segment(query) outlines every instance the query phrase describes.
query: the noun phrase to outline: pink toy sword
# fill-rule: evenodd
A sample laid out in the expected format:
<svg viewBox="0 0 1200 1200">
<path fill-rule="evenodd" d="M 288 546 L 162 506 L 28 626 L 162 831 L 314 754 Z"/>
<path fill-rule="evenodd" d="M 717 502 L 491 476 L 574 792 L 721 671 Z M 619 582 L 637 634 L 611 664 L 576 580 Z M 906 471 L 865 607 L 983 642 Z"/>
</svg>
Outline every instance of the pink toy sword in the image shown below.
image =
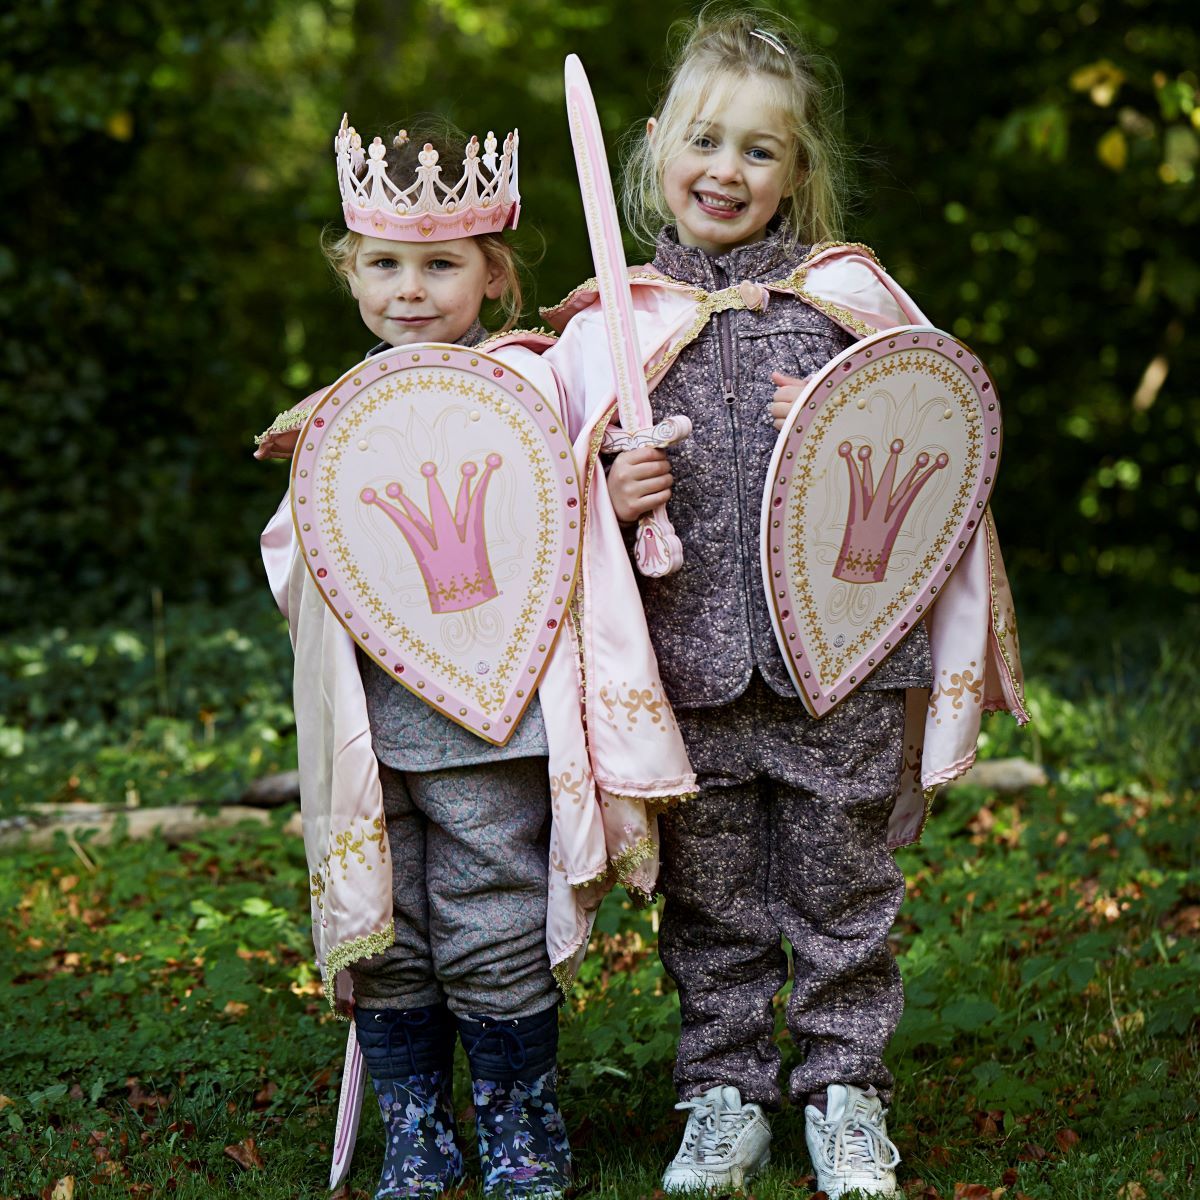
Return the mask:
<svg viewBox="0 0 1200 1200">
<path fill-rule="evenodd" d="M 361 1052 L 357 1045 L 355 1026 L 352 1021 L 349 1029 L 335 1130 L 329 1187 L 332 1191 L 342 1183 L 348 1174 L 355 1146 L 359 1124 L 365 1084 L 365 1066 Z"/>
<path fill-rule="evenodd" d="M 690 419 L 679 414 L 654 425 L 643 368 L 619 224 L 600 124 L 586 73 L 579 58 L 572 53 L 565 60 L 566 105 L 588 231 L 616 382 L 620 430 L 607 429 L 604 442 L 605 451 L 620 452 L 646 446 L 664 448 L 687 437 L 691 432 Z M 671 574 L 683 565 L 682 546 L 668 518 L 665 505 L 659 506 L 640 519 L 635 548 L 635 560 L 641 573 L 654 578 Z"/>
</svg>

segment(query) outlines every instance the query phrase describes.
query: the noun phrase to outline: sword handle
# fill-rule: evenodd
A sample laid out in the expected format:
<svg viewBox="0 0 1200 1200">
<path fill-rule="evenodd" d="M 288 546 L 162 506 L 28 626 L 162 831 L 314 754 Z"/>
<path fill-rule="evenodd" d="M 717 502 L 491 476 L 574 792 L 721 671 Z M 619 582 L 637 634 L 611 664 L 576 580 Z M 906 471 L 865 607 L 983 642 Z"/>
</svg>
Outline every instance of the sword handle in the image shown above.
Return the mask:
<svg viewBox="0 0 1200 1200">
<path fill-rule="evenodd" d="M 664 505 L 660 505 L 640 519 L 635 544 L 634 559 L 640 573 L 651 578 L 660 578 L 678 571 L 683 563 L 683 545 L 675 533 Z M 690 419 L 681 414 L 664 419 L 651 428 L 629 433 L 616 426 L 609 426 L 605 431 L 602 447 L 606 453 L 618 453 L 647 446 L 662 448 L 675 444 L 690 436 L 692 429 Z"/>
<path fill-rule="evenodd" d="M 661 505 L 640 519 L 634 553 L 635 562 L 642 575 L 652 578 L 661 578 L 678 571 L 683 565 L 683 546 L 675 532 L 667 514 L 666 505 Z"/>
</svg>

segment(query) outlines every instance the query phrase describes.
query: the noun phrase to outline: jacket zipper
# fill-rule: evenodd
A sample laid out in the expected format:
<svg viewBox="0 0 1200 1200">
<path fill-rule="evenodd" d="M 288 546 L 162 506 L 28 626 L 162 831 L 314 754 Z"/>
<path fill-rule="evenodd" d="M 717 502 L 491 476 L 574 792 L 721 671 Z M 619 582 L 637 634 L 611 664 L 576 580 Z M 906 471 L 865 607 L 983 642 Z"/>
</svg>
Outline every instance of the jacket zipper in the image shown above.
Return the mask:
<svg viewBox="0 0 1200 1200">
<path fill-rule="evenodd" d="M 723 310 L 716 315 L 723 390 L 723 397 L 730 411 L 733 452 L 734 483 L 738 549 L 737 554 L 741 576 L 741 591 L 746 624 L 747 645 L 752 675 L 757 666 L 753 628 L 753 615 L 744 557 L 745 543 L 742 492 L 742 474 L 740 468 L 740 428 L 737 405 L 737 378 L 732 341 L 732 310 Z M 713 262 L 713 268 L 719 282 L 728 287 L 730 277 Z"/>
</svg>

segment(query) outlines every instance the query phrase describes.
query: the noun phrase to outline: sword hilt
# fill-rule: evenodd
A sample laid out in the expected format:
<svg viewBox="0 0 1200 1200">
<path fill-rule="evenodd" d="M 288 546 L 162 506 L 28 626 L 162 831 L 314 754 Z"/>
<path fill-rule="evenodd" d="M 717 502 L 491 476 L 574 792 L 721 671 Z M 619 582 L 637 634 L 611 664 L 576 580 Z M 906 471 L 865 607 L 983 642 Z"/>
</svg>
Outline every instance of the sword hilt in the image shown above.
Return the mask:
<svg viewBox="0 0 1200 1200">
<path fill-rule="evenodd" d="M 664 503 L 641 517 L 635 543 L 634 559 L 640 573 L 651 578 L 660 578 L 678 571 L 683 563 L 683 545 L 675 533 Z M 612 425 L 605 430 L 602 448 L 606 453 L 619 453 L 647 446 L 663 449 L 687 438 L 692 432 L 691 420 L 681 414 L 664 419 L 651 428 L 627 432 Z"/>
<path fill-rule="evenodd" d="M 664 419 L 651 428 L 628 432 L 617 426 L 606 427 L 602 444 L 602 452 L 610 454 L 620 453 L 648 446 L 662 449 L 686 439 L 692 432 L 691 420 L 681 414 Z"/>
</svg>

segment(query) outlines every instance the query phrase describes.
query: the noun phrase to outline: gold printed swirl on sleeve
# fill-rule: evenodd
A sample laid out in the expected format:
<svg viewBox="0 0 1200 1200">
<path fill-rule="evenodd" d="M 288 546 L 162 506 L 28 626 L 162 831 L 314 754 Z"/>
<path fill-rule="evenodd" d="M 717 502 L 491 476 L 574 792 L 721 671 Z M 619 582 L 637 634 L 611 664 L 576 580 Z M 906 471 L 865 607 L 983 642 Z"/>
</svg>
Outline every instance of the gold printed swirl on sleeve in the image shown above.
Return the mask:
<svg viewBox="0 0 1200 1200">
<path fill-rule="evenodd" d="M 617 709 L 623 710 L 626 722 L 626 730 L 632 730 L 639 722 L 641 713 L 649 717 L 649 723 L 665 732 L 673 728 L 673 719 L 668 719 L 670 711 L 660 687 L 636 688 L 623 683 L 619 688 L 614 681 L 609 681 L 600 689 L 599 696 L 610 723 L 616 724 Z"/>
<path fill-rule="evenodd" d="M 949 707 L 955 711 L 949 713 L 950 719 L 955 720 L 964 707 L 964 701 L 968 701 L 976 706 L 982 705 L 983 678 L 975 674 L 976 663 L 972 662 L 970 667 L 959 672 L 949 672 L 949 683 L 941 682 L 931 692 L 928 703 L 930 716 L 935 718 L 937 723 L 941 723 L 939 712 L 943 700 L 950 700 Z"/>
<path fill-rule="evenodd" d="M 587 773 L 581 769 L 576 776 L 569 770 L 556 775 L 552 773 L 549 778 L 552 805 L 556 805 L 562 796 L 568 797 L 573 805 L 578 806 L 584 804 L 584 797 L 583 792 Z M 569 767 L 573 768 L 577 765 L 572 762 Z"/>
</svg>

